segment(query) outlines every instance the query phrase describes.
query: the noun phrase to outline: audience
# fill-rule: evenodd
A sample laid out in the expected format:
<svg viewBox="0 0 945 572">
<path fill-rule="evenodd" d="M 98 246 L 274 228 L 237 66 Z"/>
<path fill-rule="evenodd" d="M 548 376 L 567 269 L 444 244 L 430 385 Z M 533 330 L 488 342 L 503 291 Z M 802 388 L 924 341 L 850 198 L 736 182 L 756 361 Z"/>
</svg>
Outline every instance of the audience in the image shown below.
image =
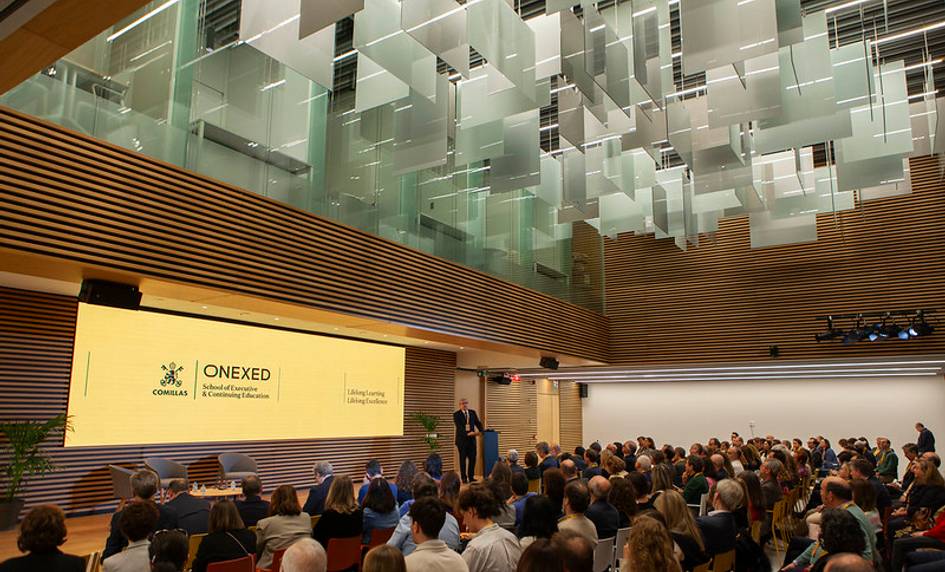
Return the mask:
<svg viewBox="0 0 945 572">
<path fill-rule="evenodd" d="M 59 548 L 66 542 L 67 531 L 64 513 L 57 506 L 46 505 L 33 508 L 29 511 L 20 524 L 17 540 L 17 547 L 25 556 L 11 558 L 0 564 L 0 572 L 31 572 L 35 571 L 54 572 L 85 572 L 85 563 L 81 557 L 62 553 Z"/>
<path fill-rule="evenodd" d="M 940 511 L 932 527 L 923 532 L 918 532 L 906 537 L 895 540 L 893 544 L 890 572 L 901 572 L 904 558 L 908 554 L 916 550 L 927 548 L 945 551 L 945 511 Z"/>
<path fill-rule="evenodd" d="M 560 469 L 565 478 L 566 483 L 582 478 L 579 473 L 577 465 L 573 459 L 567 459 L 560 462 Z"/>
<path fill-rule="evenodd" d="M 439 491 L 440 499 L 444 504 L 449 513 L 455 515 L 457 514 L 455 509 L 458 499 L 461 486 L 461 480 L 459 474 L 454 471 L 450 471 L 444 474 L 440 482 L 440 487 Z"/>
<path fill-rule="evenodd" d="M 858 523 L 854 516 L 847 511 L 840 509 L 828 509 L 823 512 L 819 545 L 816 545 L 811 557 L 812 570 L 823 570 L 834 556 L 846 553 L 861 554 L 865 547 L 865 540 Z"/>
<path fill-rule="evenodd" d="M 742 506 L 744 498 L 744 489 L 738 481 L 733 479 L 727 479 L 717 483 L 711 500 L 712 510 L 705 516 L 700 516 L 697 520 L 697 524 L 702 536 L 706 553 L 711 556 L 727 552 L 735 549 L 737 530 L 736 518 L 734 512 Z"/>
<path fill-rule="evenodd" d="M 316 541 L 310 538 L 303 538 L 293 543 L 285 552 L 282 560 L 280 572 L 325 572 L 327 568 L 327 555 L 324 547 Z"/>
<path fill-rule="evenodd" d="M 631 527 L 628 541 L 623 550 L 623 561 L 628 572 L 680 572 L 680 566 L 674 554 L 673 542 L 668 531 L 665 526 L 655 519 L 645 516 L 638 516 Z"/>
<path fill-rule="evenodd" d="M 382 466 L 378 460 L 372 459 L 365 465 L 365 475 L 363 479 L 363 483 L 358 492 L 357 501 L 361 505 L 371 482 L 376 479 L 381 479 L 387 483 L 395 500 L 398 498 L 398 488 L 396 484 L 390 483 L 384 478 Z"/>
<path fill-rule="evenodd" d="M 539 459 L 537 453 L 533 451 L 530 451 L 525 454 L 524 460 L 525 464 L 525 474 L 529 481 L 540 480 L 542 476 L 542 472 L 538 465 Z"/>
<path fill-rule="evenodd" d="M 774 506 L 783 496 L 783 490 L 777 478 L 780 474 L 783 466 L 781 462 L 776 459 L 770 458 L 760 466 L 759 474 L 761 481 L 761 487 L 763 495 L 764 510 L 772 510 Z"/>
<path fill-rule="evenodd" d="M 750 523 L 765 520 L 765 500 L 761 482 L 757 474 L 751 471 L 743 471 L 736 476 L 737 480 L 741 482 L 743 486 L 747 502 L 743 504 L 742 509 L 746 520 Z"/>
<path fill-rule="evenodd" d="M 178 528 L 186 531 L 188 535 L 207 533 L 210 508 L 206 500 L 197 498 L 189 494 L 187 481 L 183 479 L 175 479 L 169 482 L 167 490 L 167 500 L 165 505 L 177 513 L 178 523 Z"/>
<path fill-rule="evenodd" d="M 245 557 L 254 554 L 256 546 L 256 536 L 246 528 L 234 503 L 228 500 L 221 500 L 214 505 L 209 514 L 209 531 L 207 535 L 201 542 L 192 565 L 192 572 L 205 572 L 209 563 L 231 560 Z"/>
<path fill-rule="evenodd" d="M 590 495 L 587 485 L 580 481 L 574 481 L 566 485 L 564 491 L 563 508 L 564 516 L 559 520 L 558 525 L 559 530 L 572 530 L 582 535 L 595 544 L 599 538 L 594 523 L 586 517 L 585 513 L 590 503 Z"/>
<path fill-rule="evenodd" d="M 666 491 L 655 500 L 655 508 L 664 517 L 668 531 L 672 539 L 682 552 L 683 557 L 680 564 L 683 570 L 690 571 L 700 564 L 708 561 L 702 536 L 694 518 L 682 495 L 674 491 Z M 631 531 L 639 519 L 639 516 L 631 526 Z"/>
<path fill-rule="evenodd" d="M 611 489 L 608 496 L 608 500 L 618 512 L 619 522 L 618 529 L 629 527 L 632 520 L 637 512 L 636 495 L 632 484 L 628 478 L 611 480 Z"/>
<path fill-rule="evenodd" d="M 509 570 L 515 569 L 521 554 L 521 549 L 517 538 L 510 532 L 500 527 L 492 519 L 500 513 L 500 503 L 489 488 L 479 483 L 474 483 L 461 491 L 458 502 L 458 508 L 469 531 L 475 534 L 463 552 L 462 557 L 471 572 L 485 572 Z"/>
<path fill-rule="evenodd" d="M 628 474 L 627 480 L 629 480 L 634 489 L 636 497 L 637 512 L 653 508 L 653 503 L 656 497 L 650 495 L 651 485 L 642 473 L 634 471 Z"/>
<path fill-rule="evenodd" d="M 548 497 L 543 495 L 539 496 L 535 495 L 526 500 L 521 524 L 516 531 L 522 549 L 526 548 L 537 539 L 549 539 L 558 529 L 559 510 Z"/>
<path fill-rule="evenodd" d="M 120 513 L 119 526 L 122 536 L 126 539 L 127 545 L 118 553 L 103 559 L 103 572 L 132 572 L 149 569 L 150 559 L 148 552 L 150 543 L 149 537 L 154 531 L 160 517 L 158 509 L 153 503 L 145 502 L 135 502 L 125 507 Z"/>
<path fill-rule="evenodd" d="M 361 572 L 406 572 L 406 566 L 404 557 L 400 551 L 393 547 L 386 545 L 379 545 L 368 551 L 363 561 L 361 568 Z"/>
<path fill-rule="evenodd" d="M 609 496 L 611 489 L 611 481 L 601 476 L 595 476 L 588 483 L 591 501 L 585 512 L 586 517 L 593 523 L 599 539 L 615 537 L 617 530 L 620 526 L 620 515 L 618 511 L 609 501 Z"/>
<path fill-rule="evenodd" d="M 149 503 L 158 511 L 159 517 L 153 528 L 149 532 L 159 529 L 174 529 L 178 527 L 178 521 L 176 512 L 165 505 L 158 505 L 152 500 L 158 489 L 158 476 L 151 470 L 142 470 L 133 474 L 130 479 L 133 496 L 126 508 L 131 504 L 141 502 Z M 102 556 L 103 560 L 121 551 L 127 544 L 127 540 L 119 529 L 119 520 L 124 509 L 113 513 L 110 524 L 110 531 Z"/>
<path fill-rule="evenodd" d="M 559 514 L 563 513 L 563 504 L 565 487 L 567 483 L 563 474 L 560 469 L 548 469 L 543 475 L 542 486 L 543 494 L 550 498 L 559 509 Z"/>
<path fill-rule="evenodd" d="M 675 477 L 673 468 L 669 465 L 665 463 L 661 463 L 652 467 L 650 472 L 651 476 L 651 485 L 650 487 L 651 493 L 657 493 L 662 491 L 675 489 L 674 480 Z"/>
<path fill-rule="evenodd" d="M 397 496 L 395 500 L 398 505 L 402 505 L 412 499 L 411 491 L 411 487 L 414 477 L 419 473 L 416 464 L 412 461 L 406 460 L 401 463 L 395 482 L 398 492 Z"/>
<path fill-rule="evenodd" d="M 891 499 L 888 490 L 884 484 L 876 477 L 873 464 L 865 458 L 860 458 L 850 461 L 850 470 L 852 479 L 861 479 L 865 481 L 873 488 L 875 495 L 875 509 L 881 514 L 891 506 Z"/>
<path fill-rule="evenodd" d="M 873 452 L 876 459 L 876 474 L 878 479 L 885 484 L 893 483 L 898 477 L 898 467 L 899 459 L 892 447 L 890 439 L 880 436 L 877 440 L 877 447 Z"/>
<path fill-rule="evenodd" d="M 428 475 L 424 473 L 420 473 L 415 477 L 412 489 L 412 494 L 414 501 L 410 503 L 410 511 L 418 500 L 428 498 L 441 507 L 445 514 L 444 522 L 439 528 L 440 532 L 437 538 L 453 550 L 458 550 L 460 546 L 460 540 L 459 525 L 455 517 L 447 511 L 447 507 L 437 498 L 437 490 L 435 481 Z M 413 519 L 409 511 L 401 518 L 387 544 L 397 547 L 405 556 L 409 556 L 416 548 L 413 532 Z"/>
<path fill-rule="evenodd" d="M 586 537 L 575 531 L 569 530 L 561 530 L 552 536 L 551 543 L 562 562 L 565 572 L 585 572 L 593 569 L 594 543 Z"/>
<path fill-rule="evenodd" d="M 555 546 L 551 543 L 550 539 L 538 539 L 526 548 L 523 551 L 517 567 L 516 572 L 564 572 L 565 569 L 563 561 Z"/>
<path fill-rule="evenodd" d="M 855 554 L 845 553 L 831 557 L 824 569 L 824 572 L 875 572 L 874 564 Z"/>
<path fill-rule="evenodd" d="M 439 483 L 443 475 L 442 470 L 442 457 L 436 452 L 429 454 L 424 464 L 424 471 L 432 478 Z"/>
<path fill-rule="evenodd" d="M 552 456 L 549 444 L 543 441 L 536 445 L 535 450 L 539 460 L 538 467 L 540 474 L 543 474 L 547 469 L 558 468 L 558 462 L 556 458 Z"/>
<path fill-rule="evenodd" d="M 514 473 L 524 473 L 524 468 L 518 464 L 519 460 L 519 452 L 515 449 L 510 449 L 507 454 L 507 459 L 510 469 Z"/>
<path fill-rule="evenodd" d="M 511 485 L 512 496 L 507 502 L 515 509 L 515 524 L 516 530 L 521 524 L 522 517 L 526 500 L 537 494 L 528 490 L 528 482 L 526 477 L 523 472 L 516 472 L 512 474 Z M 565 461 L 562 465 L 563 472 L 565 463 L 570 463 L 570 461 Z"/>
<path fill-rule="evenodd" d="M 255 475 L 248 475 L 242 479 L 242 493 L 243 499 L 235 501 L 235 505 L 245 526 L 256 526 L 258 521 L 268 516 L 269 507 L 269 503 L 261 498 L 262 487 L 261 480 Z M 309 507 L 312 496 L 311 490 L 305 506 Z"/>
<path fill-rule="evenodd" d="M 683 475 L 683 481 L 685 486 L 682 494 L 687 504 L 695 505 L 699 505 L 702 495 L 708 493 L 709 487 L 706 478 L 703 473 L 704 467 L 704 462 L 702 457 L 697 454 L 690 454 L 686 461 L 685 471 Z M 702 446 L 699 444 L 698 450 L 702 451 Z M 695 449 L 695 444 L 691 449 Z"/>
<path fill-rule="evenodd" d="M 363 513 L 354 497 L 352 480 L 349 476 L 342 475 L 334 478 L 325 502 L 325 510 L 316 524 L 310 531 L 315 540 L 328 550 L 330 538 L 349 538 L 362 535 Z"/>
<path fill-rule="evenodd" d="M 455 525 L 455 519 L 446 512 L 442 504 L 436 499 L 434 494 L 428 494 L 427 488 L 433 488 L 424 482 L 420 489 L 414 488 L 416 501 L 411 505 L 410 513 L 405 518 L 410 518 L 410 533 L 414 549 L 408 551 L 401 549 L 401 553 L 404 554 L 408 572 L 444 572 L 469 570 L 463 558 L 455 551 L 459 544 L 458 531 L 456 532 L 456 546 L 449 545 L 443 539 L 444 526 L 452 519 Z M 423 496 L 416 496 L 416 492 L 421 492 Z M 397 546 L 393 541 L 388 545 Z"/>
<path fill-rule="evenodd" d="M 326 498 L 334 477 L 332 464 L 325 461 L 315 462 L 313 469 L 314 481 L 314 486 L 309 489 L 309 493 L 302 511 L 312 516 L 319 515 L 324 512 Z M 255 523 L 246 522 L 248 527 Z"/>
<path fill-rule="evenodd" d="M 912 526 L 914 518 L 921 510 L 923 514 L 932 515 L 945 505 L 945 482 L 934 461 L 926 458 L 919 458 L 912 464 L 913 482 L 906 494 L 905 504 L 891 513 L 887 526 L 886 534 L 889 538 L 900 537 L 912 532 Z"/>
<path fill-rule="evenodd" d="M 271 565 L 273 553 L 277 550 L 286 548 L 297 540 L 311 535 L 311 517 L 306 513 L 302 512 L 294 487 L 287 485 L 281 485 L 274 490 L 270 500 L 270 516 L 258 521 L 256 532 L 256 551 L 258 558 L 257 565 L 261 568 L 267 568 Z"/>
<path fill-rule="evenodd" d="M 155 572 L 184 572 L 184 568 L 189 552 L 189 543 L 188 538 L 184 531 L 178 530 L 165 530 L 161 529 L 154 533 L 146 555 L 150 562 L 150 567 L 146 563 L 144 568 L 135 567 L 134 570 L 139 570 Z"/>
<path fill-rule="evenodd" d="M 364 544 L 368 544 L 371 539 L 371 532 L 376 529 L 394 529 L 400 520 L 396 500 L 386 480 L 380 478 L 376 478 L 370 482 L 362 503 L 363 514 L 362 539 Z"/>
</svg>

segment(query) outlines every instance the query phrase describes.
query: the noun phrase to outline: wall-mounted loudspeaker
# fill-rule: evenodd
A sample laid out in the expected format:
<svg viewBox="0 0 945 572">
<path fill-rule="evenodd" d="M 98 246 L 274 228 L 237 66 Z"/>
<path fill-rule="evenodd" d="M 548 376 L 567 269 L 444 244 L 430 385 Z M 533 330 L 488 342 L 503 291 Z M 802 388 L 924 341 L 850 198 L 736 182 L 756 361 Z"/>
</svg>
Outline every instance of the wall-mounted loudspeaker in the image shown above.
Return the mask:
<svg viewBox="0 0 945 572">
<path fill-rule="evenodd" d="M 557 370 L 559 366 L 559 361 L 553 357 L 546 356 L 540 358 L 540 367 L 553 370 Z"/>
<path fill-rule="evenodd" d="M 78 298 L 80 302 L 130 309 L 138 309 L 142 295 L 137 286 L 94 279 L 87 279 L 82 283 Z"/>
<path fill-rule="evenodd" d="M 584 383 L 578 383 L 580 398 L 587 398 L 588 396 L 588 385 Z"/>
</svg>

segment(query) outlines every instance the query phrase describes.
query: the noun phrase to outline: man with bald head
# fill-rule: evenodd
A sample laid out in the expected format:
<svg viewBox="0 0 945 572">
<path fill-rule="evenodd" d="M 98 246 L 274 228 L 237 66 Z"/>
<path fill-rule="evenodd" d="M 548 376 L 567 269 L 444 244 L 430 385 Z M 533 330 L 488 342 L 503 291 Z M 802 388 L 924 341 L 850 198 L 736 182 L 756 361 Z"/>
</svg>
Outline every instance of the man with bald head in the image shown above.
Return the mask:
<svg viewBox="0 0 945 572">
<path fill-rule="evenodd" d="M 824 479 L 821 484 L 821 496 L 824 509 L 841 509 L 846 510 L 856 519 L 865 538 L 865 547 L 862 557 L 872 563 L 876 542 L 875 529 L 865 514 L 853 501 L 852 488 L 847 481 L 839 477 L 832 476 Z M 785 562 L 790 562 L 782 570 L 788 570 L 806 568 L 814 559 L 814 552 L 817 546 L 812 539 L 796 537 L 792 539 L 785 558 Z M 808 547 L 799 555 L 791 560 L 787 559 L 796 554 L 796 550 L 803 545 Z"/>
<path fill-rule="evenodd" d="M 873 564 L 862 557 L 858 555 L 850 553 L 842 553 L 830 556 L 824 569 L 825 572 L 876 572 Z"/>
<path fill-rule="evenodd" d="M 710 460 L 712 467 L 712 474 L 710 475 L 714 480 L 719 481 L 728 478 L 733 477 L 733 475 L 728 475 L 725 469 L 724 464 L 725 458 L 720 454 L 716 453 L 711 455 Z"/>
<path fill-rule="evenodd" d="M 609 480 L 601 476 L 595 476 L 590 479 L 588 486 L 591 497 L 591 502 L 584 515 L 594 523 L 599 539 L 615 537 L 620 521 L 619 511 L 609 503 L 608 498 L 611 487 Z"/>
<path fill-rule="evenodd" d="M 566 483 L 579 479 L 580 477 L 577 466 L 573 459 L 566 459 L 560 463 L 560 468 L 566 480 Z"/>
<path fill-rule="evenodd" d="M 284 572 L 325 572 L 327 567 L 327 556 L 323 547 L 316 540 L 309 538 L 304 538 L 295 542 L 285 551 L 280 569 Z"/>
</svg>

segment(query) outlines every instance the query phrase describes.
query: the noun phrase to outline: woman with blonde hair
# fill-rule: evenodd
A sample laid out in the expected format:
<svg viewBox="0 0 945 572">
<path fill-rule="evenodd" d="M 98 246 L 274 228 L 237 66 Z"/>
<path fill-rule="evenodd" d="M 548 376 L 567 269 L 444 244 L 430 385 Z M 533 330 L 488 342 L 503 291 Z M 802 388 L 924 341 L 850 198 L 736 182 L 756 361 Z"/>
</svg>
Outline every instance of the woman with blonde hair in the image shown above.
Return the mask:
<svg viewBox="0 0 945 572">
<path fill-rule="evenodd" d="M 651 492 L 654 494 L 660 491 L 674 490 L 673 479 L 674 477 L 672 468 L 668 465 L 664 463 L 660 463 L 653 466 L 651 470 L 651 477 L 652 481 Z"/>
<path fill-rule="evenodd" d="M 651 517 L 639 516 L 633 522 L 627 544 L 623 548 L 622 572 L 681 572 L 680 566 L 674 555 L 673 542 L 666 528 L 659 522 Z"/>
<path fill-rule="evenodd" d="M 664 517 L 672 539 L 679 547 L 684 555 L 681 564 L 684 571 L 692 570 L 698 565 L 708 561 L 701 533 L 682 495 L 676 491 L 671 490 L 663 492 L 656 500 L 654 506 Z"/>
<path fill-rule="evenodd" d="M 604 466 L 605 469 L 608 473 L 610 479 L 624 478 L 628 473 L 626 469 L 626 465 L 623 459 L 616 455 L 611 455 L 608 459 Z"/>
<path fill-rule="evenodd" d="M 325 504 L 325 510 L 312 531 L 312 537 L 328 551 L 330 538 L 341 538 L 360 537 L 363 529 L 363 512 L 355 499 L 353 483 L 350 477 L 346 475 L 337 475 L 333 480 L 328 493 Z"/>
<path fill-rule="evenodd" d="M 404 557 L 399 549 L 386 544 L 382 544 L 368 551 L 365 557 L 361 568 L 362 572 L 406 572 L 406 566 Z"/>
<path fill-rule="evenodd" d="M 273 491 L 270 501 L 269 517 L 257 521 L 256 538 L 256 547 L 259 568 L 269 568 L 271 564 L 273 553 L 282 548 L 286 548 L 298 539 L 307 537 L 311 535 L 311 520 L 309 515 L 302 511 L 295 489 L 289 485 L 281 485 Z"/>
</svg>

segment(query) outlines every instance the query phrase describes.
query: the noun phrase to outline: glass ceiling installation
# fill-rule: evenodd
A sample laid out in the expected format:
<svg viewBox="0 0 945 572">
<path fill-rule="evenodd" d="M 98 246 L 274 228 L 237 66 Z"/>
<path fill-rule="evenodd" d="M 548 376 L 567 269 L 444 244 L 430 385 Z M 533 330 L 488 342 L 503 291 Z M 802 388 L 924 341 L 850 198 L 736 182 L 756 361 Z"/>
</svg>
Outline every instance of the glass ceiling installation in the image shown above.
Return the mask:
<svg viewBox="0 0 945 572">
<path fill-rule="evenodd" d="M 650 235 L 687 251 L 710 239 L 724 217 L 747 216 L 752 249 L 817 240 L 817 225 L 834 223 L 820 214 L 855 208 L 860 202 L 910 193 L 909 157 L 943 153 L 944 109 L 935 80 L 945 52 L 945 8 L 939 0 L 295 0 L 156 0 L 1 98 L 4 104 L 419 249 L 599 310 L 601 302 L 600 240 L 623 233 Z"/>
</svg>

